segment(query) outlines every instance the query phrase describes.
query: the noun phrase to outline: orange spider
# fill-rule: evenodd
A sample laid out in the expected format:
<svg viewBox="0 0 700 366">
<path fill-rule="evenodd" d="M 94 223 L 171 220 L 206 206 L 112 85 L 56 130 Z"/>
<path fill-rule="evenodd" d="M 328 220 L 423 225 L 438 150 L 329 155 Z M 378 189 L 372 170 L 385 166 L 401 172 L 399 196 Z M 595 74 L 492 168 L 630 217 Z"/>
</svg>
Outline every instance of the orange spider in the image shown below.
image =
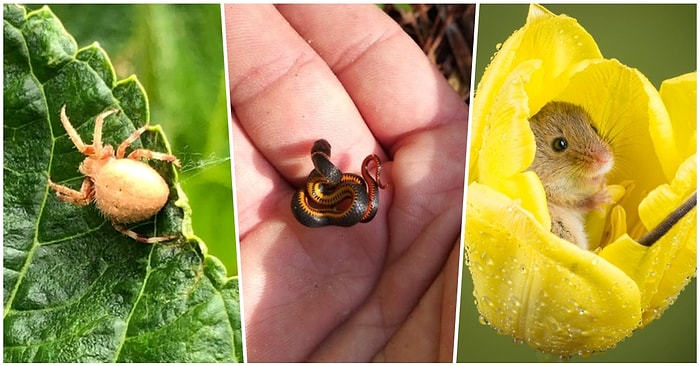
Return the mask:
<svg viewBox="0 0 700 366">
<path fill-rule="evenodd" d="M 96 117 L 92 144 L 85 145 L 65 114 L 65 104 L 60 111 L 60 119 L 69 137 L 79 151 L 87 156 L 79 167 L 79 171 L 86 176 L 79 191 L 54 183 L 49 179 L 50 188 L 56 191 L 56 195 L 59 200 L 82 206 L 94 203 L 102 214 L 111 221 L 115 229 L 136 240 L 145 243 L 155 243 L 173 239 L 178 235 L 154 237 L 145 237 L 121 225 L 143 221 L 155 215 L 165 204 L 169 195 L 169 187 L 159 173 L 140 159 L 155 159 L 169 162 L 180 168 L 180 162 L 175 156 L 140 148 L 134 150 L 124 158 L 126 148 L 137 139 L 148 128 L 147 124 L 138 129 L 117 147 L 116 154 L 112 146 L 102 144 L 101 138 L 104 118 L 120 110 L 116 109 L 105 111 Z"/>
</svg>

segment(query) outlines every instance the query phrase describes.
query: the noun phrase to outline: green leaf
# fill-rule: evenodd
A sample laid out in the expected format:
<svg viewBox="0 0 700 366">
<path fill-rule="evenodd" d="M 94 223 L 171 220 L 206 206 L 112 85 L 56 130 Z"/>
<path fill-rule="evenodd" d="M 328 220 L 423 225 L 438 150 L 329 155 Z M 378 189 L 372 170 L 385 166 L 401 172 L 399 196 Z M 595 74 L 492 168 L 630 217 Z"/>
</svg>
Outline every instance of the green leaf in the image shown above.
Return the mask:
<svg viewBox="0 0 700 366">
<path fill-rule="evenodd" d="M 222 260 L 229 275 L 237 275 L 237 269 L 233 204 L 233 196 L 228 126 L 228 108 L 220 4 L 55 4 L 50 7 L 78 42 L 78 48 L 88 46 L 95 40 L 107 51 L 118 75 L 137 74 L 141 83 L 148 92 L 151 121 L 163 125 L 174 153 L 179 157 L 183 165 L 179 181 L 189 198 L 193 212 L 192 225 L 197 235 L 206 242 L 210 253 Z"/>
<path fill-rule="evenodd" d="M 4 187 L 3 204 L 4 292 L 4 362 L 229 362 L 242 360 L 241 333 L 237 278 L 226 277 L 226 270 L 218 259 L 207 254 L 207 246 L 192 232 L 190 207 L 178 181 L 178 171 L 167 162 L 149 162 L 169 183 L 172 192 L 166 205 L 156 217 L 131 228 L 147 237 L 181 233 L 177 240 L 155 244 L 145 244 L 132 240 L 115 230 L 93 205 L 81 207 L 58 200 L 48 185 L 48 179 L 78 190 L 84 177 L 76 170 L 85 156 L 75 149 L 59 120 L 59 110 L 64 104 L 71 122 L 86 143 L 91 143 L 95 116 L 108 109 L 120 108 L 121 112 L 106 118 L 103 133 L 103 142 L 116 146 L 137 128 L 149 122 L 148 100 L 139 81 L 133 76 L 118 82 L 107 54 L 96 43 L 78 50 L 77 44 L 47 7 L 30 12 L 18 5 L 4 5 Z M 169 152 L 170 148 L 160 127 L 152 125 L 132 147 L 143 147 L 154 151 Z"/>
</svg>

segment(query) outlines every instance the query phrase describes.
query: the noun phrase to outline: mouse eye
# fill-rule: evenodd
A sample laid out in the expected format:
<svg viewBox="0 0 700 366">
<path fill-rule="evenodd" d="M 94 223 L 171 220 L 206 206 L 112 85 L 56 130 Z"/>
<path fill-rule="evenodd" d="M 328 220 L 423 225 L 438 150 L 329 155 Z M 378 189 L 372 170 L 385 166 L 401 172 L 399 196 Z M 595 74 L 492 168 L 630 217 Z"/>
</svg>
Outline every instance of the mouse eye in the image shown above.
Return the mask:
<svg viewBox="0 0 700 366">
<path fill-rule="evenodd" d="M 562 137 L 556 137 L 552 142 L 552 147 L 555 152 L 561 152 L 567 149 L 568 145 L 568 143 L 566 139 Z"/>
</svg>

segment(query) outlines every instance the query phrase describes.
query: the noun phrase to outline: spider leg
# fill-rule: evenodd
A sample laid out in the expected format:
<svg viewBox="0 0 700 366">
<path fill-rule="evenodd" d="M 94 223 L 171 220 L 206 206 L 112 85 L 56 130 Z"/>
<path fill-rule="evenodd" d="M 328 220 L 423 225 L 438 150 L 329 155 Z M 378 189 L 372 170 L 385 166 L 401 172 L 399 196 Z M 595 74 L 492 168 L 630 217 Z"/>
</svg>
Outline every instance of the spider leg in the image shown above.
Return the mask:
<svg viewBox="0 0 700 366">
<path fill-rule="evenodd" d="M 174 155 L 151 151 L 146 149 L 136 149 L 130 153 L 127 157 L 129 159 L 137 160 L 142 158 L 160 160 L 169 162 L 173 164 L 179 168 L 181 168 L 180 161 Z"/>
<path fill-rule="evenodd" d="M 102 151 L 102 141 L 101 143 L 102 127 L 104 122 L 104 118 L 119 111 L 118 109 L 113 109 L 104 112 L 97 116 L 95 120 L 95 127 L 93 137 L 93 144 L 95 151 L 96 155 L 101 155 Z"/>
<path fill-rule="evenodd" d="M 134 132 L 126 139 L 119 145 L 116 151 L 116 158 L 119 159 L 124 158 L 125 152 L 128 146 L 139 138 L 143 132 L 147 129 L 148 125 L 145 125 L 134 131 Z"/>
<path fill-rule="evenodd" d="M 165 241 L 172 240 L 178 237 L 178 235 L 173 235 L 153 237 L 147 237 L 137 233 L 117 223 L 112 222 L 113 226 L 116 230 L 129 237 L 140 242 L 149 244 L 162 242 Z"/>
<path fill-rule="evenodd" d="M 70 122 L 67 116 L 65 110 L 67 105 L 63 105 L 60 112 L 60 118 L 61 122 L 69 137 L 74 144 L 81 153 L 85 153 L 88 146 L 84 144 L 82 140 L 79 135 Z"/>
<path fill-rule="evenodd" d="M 96 117 L 95 128 L 93 138 L 94 139 L 93 144 L 87 145 L 84 143 L 75 129 L 70 122 L 66 114 L 66 105 L 63 105 L 60 112 L 60 120 L 69 137 L 79 151 L 83 154 L 90 155 L 97 153 L 101 153 L 102 148 L 101 139 L 102 127 L 104 118 L 119 111 L 117 109 L 106 111 Z"/>
<path fill-rule="evenodd" d="M 138 160 L 142 158 L 160 160 L 169 162 L 180 168 L 181 165 L 178 159 L 174 155 L 162 153 L 140 148 L 138 148 L 131 152 L 126 158 L 134 160 Z M 148 125 L 144 125 L 135 131 L 119 145 L 116 151 L 116 158 L 119 159 L 124 158 L 126 148 L 143 134 L 148 127 Z"/>
<path fill-rule="evenodd" d="M 56 191 L 56 195 L 59 200 L 70 203 L 82 206 L 88 205 L 93 201 L 94 195 L 94 184 L 92 180 L 88 178 L 83 180 L 80 191 L 77 191 L 68 187 L 54 183 L 49 178 L 49 184 L 50 188 Z"/>
</svg>

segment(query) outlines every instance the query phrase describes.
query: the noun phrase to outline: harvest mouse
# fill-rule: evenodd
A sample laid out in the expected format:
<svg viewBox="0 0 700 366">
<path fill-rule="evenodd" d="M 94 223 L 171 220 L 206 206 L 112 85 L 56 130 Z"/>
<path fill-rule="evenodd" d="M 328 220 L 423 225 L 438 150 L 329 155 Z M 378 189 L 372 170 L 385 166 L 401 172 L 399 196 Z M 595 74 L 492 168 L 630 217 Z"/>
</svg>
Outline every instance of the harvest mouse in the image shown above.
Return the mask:
<svg viewBox="0 0 700 366">
<path fill-rule="evenodd" d="M 606 175 L 612 168 L 614 163 L 613 152 L 609 144 L 604 141 L 593 126 L 591 117 L 582 107 L 567 102 L 553 101 L 548 103 L 538 112 L 530 118 L 530 125 L 536 139 L 536 152 L 534 161 L 528 169 L 536 173 L 544 186 L 552 222 L 551 229 L 552 233 L 583 248 L 588 249 L 588 240 L 584 228 L 584 215 L 592 210 L 602 208 L 602 204 L 611 202 L 610 195 L 606 188 Z"/>
</svg>

